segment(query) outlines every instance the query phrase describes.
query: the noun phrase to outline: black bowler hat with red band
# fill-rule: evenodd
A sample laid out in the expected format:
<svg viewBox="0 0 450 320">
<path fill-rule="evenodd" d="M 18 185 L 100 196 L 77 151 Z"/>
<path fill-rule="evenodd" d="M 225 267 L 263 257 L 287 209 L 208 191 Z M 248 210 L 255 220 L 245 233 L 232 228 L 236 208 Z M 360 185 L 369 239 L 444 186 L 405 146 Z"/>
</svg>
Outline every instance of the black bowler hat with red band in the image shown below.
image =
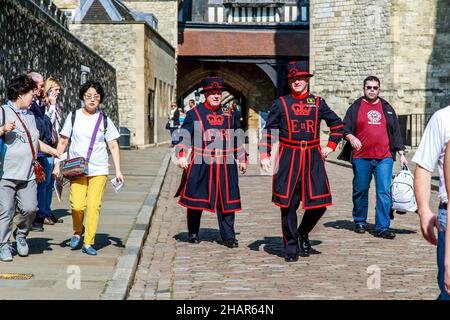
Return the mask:
<svg viewBox="0 0 450 320">
<path fill-rule="evenodd" d="M 309 65 L 307 61 L 293 61 L 288 63 L 287 68 L 287 78 L 299 77 L 301 76 L 314 77 L 312 76 L 314 75 L 309 72 Z"/>
<path fill-rule="evenodd" d="M 201 85 L 202 89 L 199 93 L 205 93 L 206 91 L 215 90 L 225 90 L 226 88 L 224 85 L 224 80 L 222 77 L 216 76 L 210 76 L 212 77 L 207 77 L 203 79 L 202 78 Z"/>
</svg>

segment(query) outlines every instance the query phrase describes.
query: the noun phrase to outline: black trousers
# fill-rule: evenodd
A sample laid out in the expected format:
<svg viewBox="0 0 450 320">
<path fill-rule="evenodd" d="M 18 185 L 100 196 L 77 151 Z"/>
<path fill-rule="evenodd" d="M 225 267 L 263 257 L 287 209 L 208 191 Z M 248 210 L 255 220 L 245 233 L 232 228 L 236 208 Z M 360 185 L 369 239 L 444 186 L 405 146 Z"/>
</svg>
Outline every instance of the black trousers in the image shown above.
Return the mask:
<svg viewBox="0 0 450 320">
<path fill-rule="evenodd" d="M 282 224 L 283 240 L 285 247 L 285 256 L 299 255 L 299 248 L 298 239 L 299 235 L 305 235 L 311 232 L 326 210 L 326 207 L 305 210 L 300 226 L 297 225 L 297 210 L 299 207 L 301 199 L 301 181 L 299 180 L 292 197 L 290 205 L 288 208 L 281 208 L 281 216 Z"/>
<path fill-rule="evenodd" d="M 222 209 L 219 204 L 216 211 L 217 215 L 220 233 L 222 241 L 233 239 L 236 237 L 234 228 L 235 216 L 235 212 L 223 214 Z M 199 232 L 202 213 L 202 210 L 188 209 L 187 212 L 187 220 L 188 230 L 189 234 L 198 234 Z"/>
</svg>

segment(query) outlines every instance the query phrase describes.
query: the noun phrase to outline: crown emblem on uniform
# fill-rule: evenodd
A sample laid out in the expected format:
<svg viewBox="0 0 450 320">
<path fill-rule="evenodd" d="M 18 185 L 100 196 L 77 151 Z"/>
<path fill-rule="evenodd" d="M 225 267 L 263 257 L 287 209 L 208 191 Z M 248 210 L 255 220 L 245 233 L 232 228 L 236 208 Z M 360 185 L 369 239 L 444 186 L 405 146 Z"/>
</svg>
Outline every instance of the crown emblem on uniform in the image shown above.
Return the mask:
<svg viewBox="0 0 450 320">
<path fill-rule="evenodd" d="M 299 69 L 293 68 L 291 68 L 289 72 L 292 76 L 295 76 L 297 74 L 298 70 Z"/>
<path fill-rule="evenodd" d="M 220 85 L 219 84 L 216 80 L 215 82 L 213 82 L 211 86 L 214 88 L 216 88 Z"/>
<path fill-rule="evenodd" d="M 210 125 L 215 126 L 220 126 L 222 125 L 224 121 L 224 117 L 222 115 L 214 114 L 208 114 L 206 117 L 207 120 Z"/>
<path fill-rule="evenodd" d="M 294 104 L 293 103 L 291 107 L 295 115 L 300 116 L 306 116 L 310 114 L 312 109 L 308 107 L 305 106 L 307 105 Z"/>
</svg>

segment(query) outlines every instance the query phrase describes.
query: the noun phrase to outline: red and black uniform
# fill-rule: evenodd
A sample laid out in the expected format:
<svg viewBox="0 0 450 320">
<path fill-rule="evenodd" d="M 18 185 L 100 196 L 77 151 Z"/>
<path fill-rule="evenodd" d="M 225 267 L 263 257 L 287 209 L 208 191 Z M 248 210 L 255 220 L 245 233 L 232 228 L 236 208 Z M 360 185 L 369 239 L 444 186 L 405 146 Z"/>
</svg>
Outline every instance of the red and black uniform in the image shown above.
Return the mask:
<svg viewBox="0 0 450 320">
<path fill-rule="evenodd" d="M 324 100 L 309 93 L 301 95 L 292 94 L 281 97 L 273 102 L 259 146 L 262 159 L 269 157 L 272 151 L 272 146 L 278 136 L 279 145 L 277 154 L 275 158 L 272 194 L 272 201 L 282 209 L 282 223 L 284 240 L 287 255 L 294 255 L 298 253 L 298 236 L 309 233 L 325 211 L 327 206 L 332 205 L 332 198 L 329 184 L 325 168 L 325 160 L 321 152 L 320 139 L 320 124 L 323 119 L 330 129 L 329 140 L 327 146 L 334 150 L 343 136 L 343 125 L 341 120 L 328 106 Z M 306 212 L 301 226 L 297 229 L 297 222 L 296 211 L 301 203 Z"/>
<path fill-rule="evenodd" d="M 245 163 L 246 155 L 242 137 L 235 136 L 235 130 L 240 128 L 239 122 L 234 113 L 224 112 L 221 108 L 215 109 L 205 102 L 187 112 L 186 118 L 182 126 L 180 141 L 175 148 L 179 157 L 187 155 L 189 149 L 191 149 L 189 169 L 184 170 L 181 183 L 175 196 L 180 196 L 178 203 L 188 209 L 188 223 L 189 233 L 198 233 L 202 210 L 217 212 L 222 239 L 227 240 L 235 237 L 234 230 L 234 211 L 241 211 L 241 204 L 238 180 L 238 169 L 235 159 Z"/>
</svg>

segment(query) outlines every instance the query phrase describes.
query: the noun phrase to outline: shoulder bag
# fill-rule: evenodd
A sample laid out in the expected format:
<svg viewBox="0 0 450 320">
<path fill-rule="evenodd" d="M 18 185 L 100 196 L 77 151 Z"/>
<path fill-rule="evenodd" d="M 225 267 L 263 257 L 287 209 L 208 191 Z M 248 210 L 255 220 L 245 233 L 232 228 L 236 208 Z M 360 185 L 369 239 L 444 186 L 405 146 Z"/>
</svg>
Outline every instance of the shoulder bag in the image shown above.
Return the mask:
<svg viewBox="0 0 450 320">
<path fill-rule="evenodd" d="M 37 160 L 36 153 L 33 145 L 32 138 L 26 126 L 18 114 L 15 110 L 11 109 L 14 112 L 21 123 L 27 135 L 32 154 L 33 158 L 33 163 L 36 180 L 39 184 L 45 181 L 45 174 L 44 170 L 42 166 Z"/>
</svg>

